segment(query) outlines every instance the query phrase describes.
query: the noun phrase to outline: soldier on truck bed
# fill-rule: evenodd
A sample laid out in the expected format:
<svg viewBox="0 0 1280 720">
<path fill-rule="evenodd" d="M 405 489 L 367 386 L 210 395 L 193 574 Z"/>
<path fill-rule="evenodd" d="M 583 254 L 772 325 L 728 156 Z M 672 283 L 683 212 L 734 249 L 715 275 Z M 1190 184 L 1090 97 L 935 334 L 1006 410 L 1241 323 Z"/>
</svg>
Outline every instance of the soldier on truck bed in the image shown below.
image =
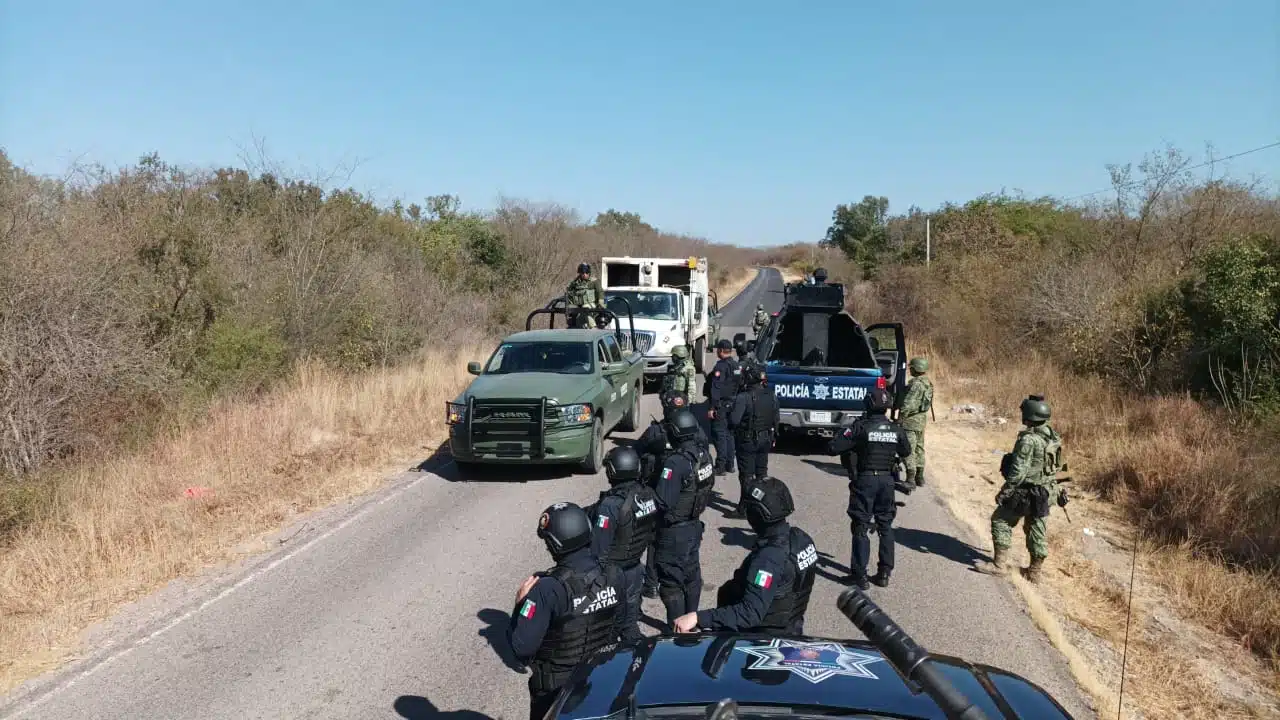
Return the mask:
<svg viewBox="0 0 1280 720">
<path fill-rule="evenodd" d="M 581 311 L 586 308 L 603 310 L 607 308 L 604 301 L 605 295 L 599 281 L 591 278 L 591 269 L 589 263 L 580 263 L 577 269 L 578 274 L 567 286 L 565 295 L 566 301 L 566 312 L 571 327 L 585 328 L 590 327 L 590 313 Z M 597 318 L 597 325 L 599 325 L 601 318 Z"/>
</svg>

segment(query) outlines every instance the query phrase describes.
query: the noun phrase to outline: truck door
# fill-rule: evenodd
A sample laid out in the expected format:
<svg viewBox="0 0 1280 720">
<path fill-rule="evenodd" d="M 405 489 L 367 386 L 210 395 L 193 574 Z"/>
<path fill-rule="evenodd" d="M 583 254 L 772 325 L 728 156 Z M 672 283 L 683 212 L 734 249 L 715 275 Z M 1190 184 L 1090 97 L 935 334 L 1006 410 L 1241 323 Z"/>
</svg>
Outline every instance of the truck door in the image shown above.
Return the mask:
<svg viewBox="0 0 1280 720">
<path fill-rule="evenodd" d="M 886 386 L 895 400 L 895 408 L 905 392 L 907 379 L 907 353 L 903 323 L 882 323 L 866 327 L 865 331 L 871 344 L 876 361 L 886 380 Z"/>
</svg>

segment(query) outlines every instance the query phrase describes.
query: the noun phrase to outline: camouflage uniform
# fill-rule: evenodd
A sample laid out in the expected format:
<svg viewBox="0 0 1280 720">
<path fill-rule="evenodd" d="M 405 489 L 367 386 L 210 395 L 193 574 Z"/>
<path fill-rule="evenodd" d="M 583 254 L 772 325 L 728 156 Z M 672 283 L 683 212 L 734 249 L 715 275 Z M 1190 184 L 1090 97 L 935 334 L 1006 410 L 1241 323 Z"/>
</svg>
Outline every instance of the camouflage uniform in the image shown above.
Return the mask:
<svg viewBox="0 0 1280 720">
<path fill-rule="evenodd" d="M 661 394 L 664 405 L 668 403 L 670 397 L 677 395 L 683 398 L 685 407 L 691 402 L 691 398 L 696 387 L 696 369 L 692 361 L 689 357 L 689 348 L 685 345 L 679 345 L 672 349 L 672 361 L 663 380 Z"/>
<path fill-rule="evenodd" d="M 769 317 L 762 304 L 758 304 L 753 318 L 752 329 L 753 333 L 758 336 L 768 323 Z"/>
<path fill-rule="evenodd" d="M 977 569 L 988 574 L 1003 574 L 1007 568 L 1013 528 L 1022 520 L 1031 563 L 1023 572 L 1030 581 L 1037 582 L 1048 553 L 1046 520 L 1051 502 L 1063 504 L 1056 478 L 1057 472 L 1063 468 L 1061 437 L 1047 423 L 1049 412 L 1048 404 L 1033 397 L 1023 401 L 1023 422 L 1028 426 L 1019 433 L 1014 449 L 1003 458 L 1001 470 L 1005 481 L 996 498 L 997 506 L 991 517 L 991 529 L 995 557 L 991 563 Z"/>
<path fill-rule="evenodd" d="M 584 278 L 579 275 L 568 284 L 565 294 L 567 311 L 576 308 L 586 308 L 605 309 L 604 293 L 599 281 L 592 278 Z M 589 327 L 590 325 L 582 325 L 580 320 L 578 327 Z M 574 318 L 570 315 L 571 324 Z"/>
<path fill-rule="evenodd" d="M 928 368 L 927 359 L 916 357 L 910 363 L 910 369 L 913 377 L 903 398 L 900 410 L 899 423 L 907 433 L 912 447 L 912 454 L 906 461 L 906 485 L 922 486 L 925 481 L 924 469 L 925 463 L 924 438 L 926 426 L 932 408 L 933 394 L 933 387 L 929 378 L 925 376 Z"/>
</svg>

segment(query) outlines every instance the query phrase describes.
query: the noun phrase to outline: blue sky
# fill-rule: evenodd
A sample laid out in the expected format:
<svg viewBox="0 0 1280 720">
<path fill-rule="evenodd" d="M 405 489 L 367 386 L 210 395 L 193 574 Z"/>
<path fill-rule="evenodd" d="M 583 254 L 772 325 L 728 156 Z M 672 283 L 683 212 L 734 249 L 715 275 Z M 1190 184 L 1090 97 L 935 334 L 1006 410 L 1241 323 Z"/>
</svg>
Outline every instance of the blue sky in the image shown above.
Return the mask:
<svg viewBox="0 0 1280 720">
<path fill-rule="evenodd" d="M 1274 0 L 1050 2 L 676 2 L 612 3 L 595 1 L 313 2 L 85 2 L 0 0 L 0 143 L 15 161 L 38 172 L 60 172 L 76 159 L 126 165 L 150 150 L 181 164 L 236 165 L 255 137 L 263 139 L 272 158 L 300 171 L 356 166 L 349 184 L 384 201 L 453 192 L 470 208 L 490 208 L 500 195 L 569 205 L 589 217 L 609 207 L 634 211 L 661 228 L 746 245 L 820 239 L 836 204 L 886 194 L 894 212 L 1005 189 L 1073 196 L 1107 187 L 1106 163 L 1134 161 L 1169 142 L 1198 155 L 1209 141 L 1224 155 L 1280 141 L 1280 6 Z M 1280 173 L 1280 147 L 1232 161 L 1232 173 Z"/>
</svg>

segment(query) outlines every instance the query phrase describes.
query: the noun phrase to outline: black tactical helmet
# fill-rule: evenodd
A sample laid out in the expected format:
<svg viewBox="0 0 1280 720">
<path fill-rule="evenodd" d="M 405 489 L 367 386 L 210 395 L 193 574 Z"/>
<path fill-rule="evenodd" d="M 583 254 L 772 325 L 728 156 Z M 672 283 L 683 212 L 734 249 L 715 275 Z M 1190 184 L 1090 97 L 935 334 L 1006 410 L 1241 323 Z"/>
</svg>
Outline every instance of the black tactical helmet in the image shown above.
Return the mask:
<svg viewBox="0 0 1280 720">
<path fill-rule="evenodd" d="M 754 386 L 764 381 L 764 368 L 757 362 L 753 359 L 749 359 L 741 364 L 741 378 L 744 386 Z"/>
<path fill-rule="evenodd" d="M 741 341 L 734 344 L 734 350 L 740 360 L 746 357 L 749 352 L 745 341 Z"/>
<path fill-rule="evenodd" d="M 671 413 L 666 419 L 665 429 L 672 444 L 675 445 L 695 438 L 699 429 L 697 418 L 686 408 L 680 408 Z"/>
<path fill-rule="evenodd" d="M 825 282 L 828 276 L 828 272 L 825 268 L 819 267 L 813 271 L 812 275 L 815 280 L 819 282 Z"/>
<path fill-rule="evenodd" d="M 886 411 L 892 407 L 892 399 L 889 393 L 886 389 L 877 387 L 868 392 L 865 399 L 866 407 L 869 412 L 881 412 Z"/>
<path fill-rule="evenodd" d="M 794 512 L 794 502 L 788 487 L 780 479 L 770 476 L 748 486 L 747 493 L 741 504 L 743 512 L 752 528 L 762 528 L 782 520 Z"/>
<path fill-rule="evenodd" d="M 1020 408 L 1023 423 L 1030 426 L 1038 426 L 1043 424 L 1049 420 L 1051 416 L 1051 410 L 1043 395 L 1031 395 L 1022 401 Z"/>
<path fill-rule="evenodd" d="M 591 538 L 591 523 L 585 511 L 575 503 L 558 502 L 548 507 L 539 519 L 538 537 L 542 539 L 551 555 L 557 558 L 589 545 Z"/>
<path fill-rule="evenodd" d="M 589 264 L 584 262 L 579 264 L 577 270 L 578 274 L 588 274 L 591 272 L 591 268 Z"/>
<path fill-rule="evenodd" d="M 638 479 L 640 475 L 640 458 L 637 452 L 631 446 L 618 446 L 611 450 L 605 457 L 604 464 L 606 475 L 611 485 L 617 484 Z"/>
</svg>

